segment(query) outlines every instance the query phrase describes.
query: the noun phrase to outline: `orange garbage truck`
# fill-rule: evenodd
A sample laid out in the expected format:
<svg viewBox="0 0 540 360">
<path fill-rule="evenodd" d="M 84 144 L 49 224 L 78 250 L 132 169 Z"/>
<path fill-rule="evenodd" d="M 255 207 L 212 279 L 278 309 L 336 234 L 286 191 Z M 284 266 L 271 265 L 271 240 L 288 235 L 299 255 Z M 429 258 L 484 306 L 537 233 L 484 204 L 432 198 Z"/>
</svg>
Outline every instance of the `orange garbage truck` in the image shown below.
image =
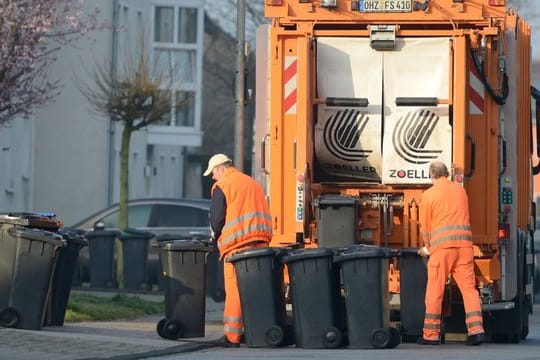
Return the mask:
<svg viewBox="0 0 540 360">
<path fill-rule="evenodd" d="M 266 187 L 273 219 L 273 246 L 342 248 L 360 243 L 399 250 L 419 248 L 423 245 L 418 217 L 421 194 L 432 185 L 428 175 L 429 162 L 441 160 L 451 169 L 451 179 L 464 187 L 469 196 L 477 284 L 482 303 L 486 333 L 491 341 L 518 342 L 527 336 L 533 301 L 533 237 L 536 211 L 533 196 L 533 177 L 539 170 L 532 157 L 534 132 L 532 100 L 540 98 L 537 90 L 531 86 L 531 30 L 529 24 L 502 0 L 265 0 L 265 16 L 271 20 L 257 31 L 254 175 Z M 449 278 L 444 305 L 446 333 L 459 332 L 459 323 L 463 321 L 462 300 L 454 283 Z M 406 290 L 400 279 L 400 262 L 389 261 L 390 292 L 397 294 Z"/>
</svg>

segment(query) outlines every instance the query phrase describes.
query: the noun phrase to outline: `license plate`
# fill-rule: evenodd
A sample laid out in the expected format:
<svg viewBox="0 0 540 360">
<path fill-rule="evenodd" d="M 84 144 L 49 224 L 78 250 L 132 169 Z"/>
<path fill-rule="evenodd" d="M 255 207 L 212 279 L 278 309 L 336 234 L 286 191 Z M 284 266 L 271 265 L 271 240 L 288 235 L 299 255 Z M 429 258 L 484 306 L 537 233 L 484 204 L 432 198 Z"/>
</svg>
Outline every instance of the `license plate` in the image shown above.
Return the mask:
<svg viewBox="0 0 540 360">
<path fill-rule="evenodd" d="M 383 13 L 396 12 L 412 12 L 412 0 L 359 0 L 358 4 L 358 8 L 359 12 L 379 12 Z"/>
</svg>

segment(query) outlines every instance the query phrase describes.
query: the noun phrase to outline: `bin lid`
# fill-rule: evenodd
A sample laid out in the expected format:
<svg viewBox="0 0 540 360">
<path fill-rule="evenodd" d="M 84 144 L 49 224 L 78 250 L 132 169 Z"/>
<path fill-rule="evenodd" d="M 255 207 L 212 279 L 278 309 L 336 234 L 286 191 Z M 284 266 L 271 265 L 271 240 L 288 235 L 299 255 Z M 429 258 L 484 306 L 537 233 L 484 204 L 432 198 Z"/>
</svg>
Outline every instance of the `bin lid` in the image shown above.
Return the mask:
<svg viewBox="0 0 540 360">
<path fill-rule="evenodd" d="M 28 226 L 30 227 L 43 229 L 52 231 L 56 231 L 63 225 L 61 221 L 57 219 L 55 213 L 45 212 L 11 212 L 7 215 L 14 217 L 17 217 L 28 220 Z"/>
<path fill-rule="evenodd" d="M 402 256 L 421 256 L 418 254 L 419 248 L 403 248 L 399 250 L 399 255 Z"/>
<path fill-rule="evenodd" d="M 8 214 L 1 214 L 0 217 L 0 224 L 7 224 L 14 225 L 27 226 L 30 224 L 29 223 L 28 219 L 23 218 L 16 216 L 15 216 Z"/>
<path fill-rule="evenodd" d="M 196 240 L 176 240 L 168 242 L 164 242 L 161 247 L 163 249 L 167 251 L 197 251 L 208 252 L 212 251 L 206 243 Z"/>
<path fill-rule="evenodd" d="M 94 231 L 90 231 L 86 232 L 84 236 L 89 240 L 91 240 L 95 238 L 110 238 L 114 239 L 121 234 L 119 233 L 121 232 L 114 230 L 92 230 Z"/>
<path fill-rule="evenodd" d="M 389 257 L 391 253 L 390 249 L 385 248 L 381 248 L 373 246 L 357 245 L 359 246 L 355 246 L 347 248 L 341 252 L 334 258 L 334 262 L 343 262 L 351 260 L 359 259 L 364 258 L 385 258 Z"/>
<path fill-rule="evenodd" d="M 81 233 L 77 232 L 72 229 L 68 228 L 61 228 L 56 232 L 60 235 L 66 240 L 68 244 L 74 244 L 82 246 L 86 246 L 88 245 L 88 241 Z"/>
<path fill-rule="evenodd" d="M 353 205 L 357 203 L 357 198 L 349 195 L 329 194 L 319 196 L 319 197 L 314 200 L 314 206 L 320 206 L 325 205 L 323 206 L 345 205 Z"/>
<path fill-rule="evenodd" d="M 283 262 L 286 263 L 308 259 L 316 258 L 329 257 L 333 257 L 336 253 L 335 249 L 327 248 L 307 248 L 303 249 L 297 249 L 293 250 L 287 255 L 283 257 Z"/>
<path fill-rule="evenodd" d="M 8 229 L 8 233 L 11 237 L 18 238 L 23 238 L 29 240 L 45 242 L 58 247 L 65 247 L 67 244 L 66 240 L 60 235 L 52 232 L 41 229 L 29 228 L 22 227 L 16 226 Z"/>
<path fill-rule="evenodd" d="M 158 243 L 161 242 L 166 242 L 178 240 L 194 240 L 193 236 L 184 234 L 177 234 L 165 233 L 167 234 L 162 234 L 155 237 L 155 239 Z"/>
<path fill-rule="evenodd" d="M 256 248 L 244 250 L 239 251 L 228 257 L 227 257 L 226 261 L 232 263 L 243 260 L 256 257 L 275 256 L 279 253 L 280 250 L 270 247 L 263 248 Z"/>
<path fill-rule="evenodd" d="M 150 239 L 156 236 L 153 233 L 146 231 L 136 229 L 132 228 L 125 228 L 120 234 L 119 238 L 120 240 L 139 239 Z"/>
</svg>

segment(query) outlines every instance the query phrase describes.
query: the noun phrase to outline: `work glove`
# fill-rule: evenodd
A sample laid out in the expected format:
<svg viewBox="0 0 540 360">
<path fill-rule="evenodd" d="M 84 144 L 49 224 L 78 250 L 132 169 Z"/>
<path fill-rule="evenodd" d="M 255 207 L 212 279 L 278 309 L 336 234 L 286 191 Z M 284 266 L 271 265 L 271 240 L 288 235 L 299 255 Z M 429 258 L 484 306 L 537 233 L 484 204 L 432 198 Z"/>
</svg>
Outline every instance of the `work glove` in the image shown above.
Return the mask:
<svg viewBox="0 0 540 360">
<path fill-rule="evenodd" d="M 421 256 L 424 257 L 429 257 L 429 251 L 425 245 L 424 247 L 420 248 L 417 253 Z"/>
</svg>

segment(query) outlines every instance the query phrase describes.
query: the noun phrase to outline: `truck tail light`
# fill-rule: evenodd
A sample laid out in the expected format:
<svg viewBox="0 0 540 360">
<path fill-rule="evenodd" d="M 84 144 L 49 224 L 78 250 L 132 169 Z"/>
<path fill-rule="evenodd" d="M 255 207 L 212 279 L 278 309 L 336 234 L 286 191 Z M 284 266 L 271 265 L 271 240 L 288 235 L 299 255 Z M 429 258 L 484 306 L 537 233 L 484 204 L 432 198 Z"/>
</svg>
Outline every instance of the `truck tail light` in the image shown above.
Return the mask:
<svg viewBox="0 0 540 360">
<path fill-rule="evenodd" d="M 266 5 L 273 6 L 279 6 L 283 5 L 283 0 L 266 0 Z"/>
<path fill-rule="evenodd" d="M 492 6 L 505 6 L 506 4 L 506 0 L 489 0 L 489 5 Z"/>
</svg>

